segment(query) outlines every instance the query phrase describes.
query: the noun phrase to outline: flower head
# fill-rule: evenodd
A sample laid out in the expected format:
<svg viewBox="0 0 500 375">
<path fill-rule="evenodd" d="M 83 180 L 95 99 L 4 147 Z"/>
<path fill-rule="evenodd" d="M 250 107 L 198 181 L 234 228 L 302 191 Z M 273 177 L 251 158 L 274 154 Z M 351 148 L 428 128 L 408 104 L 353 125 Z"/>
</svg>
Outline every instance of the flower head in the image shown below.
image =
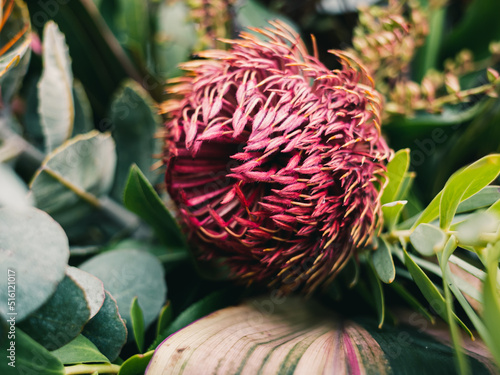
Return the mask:
<svg viewBox="0 0 500 375">
<path fill-rule="evenodd" d="M 383 161 L 388 158 L 390 151 L 380 134 L 380 96 L 373 88 L 370 78 L 348 55 L 333 51 L 341 59 L 342 69 L 331 71 L 309 54 L 299 36 L 284 23 L 274 22 L 271 28 L 251 30 L 262 36 L 243 32 L 238 40 L 226 40 L 231 46 L 230 51 L 212 50 L 198 54 L 203 58 L 181 65 L 188 73 L 174 82 L 169 91 L 178 97 L 165 102 L 163 109 L 168 115 L 165 147 L 166 181 L 168 190 L 179 209 L 180 215 L 197 243 L 202 259 L 224 258 L 235 278 L 274 285 L 284 292 L 300 289 L 310 292 L 327 280 L 333 279 L 359 247 L 364 246 L 380 226 L 380 195 L 384 179 Z"/>
</svg>

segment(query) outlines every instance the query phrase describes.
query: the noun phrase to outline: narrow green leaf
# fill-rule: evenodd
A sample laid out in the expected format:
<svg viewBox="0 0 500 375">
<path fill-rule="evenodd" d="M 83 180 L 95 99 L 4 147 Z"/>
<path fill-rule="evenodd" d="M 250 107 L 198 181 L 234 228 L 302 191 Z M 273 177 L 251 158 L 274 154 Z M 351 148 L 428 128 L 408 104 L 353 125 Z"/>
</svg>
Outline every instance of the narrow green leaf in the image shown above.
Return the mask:
<svg viewBox="0 0 500 375">
<path fill-rule="evenodd" d="M 71 69 L 71 60 L 69 56 L 69 51 L 66 45 L 64 36 L 59 30 L 58 26 L 54 22 L 50 21 L 45 24 L 43 35 L 43 61 L 44 65 L 41 78 L 38 87 L 40 120 L 45 137 L 46 150 L 50 152 L 72 136 L 74 120 L 75 113 L 73 99 L 73 75 Z"/>
<path fill-rule="evenodd" d="M 379 279 L 385 283 L 389 284 L 393 282 L 395 278 L 396 273 L 394 263 L 391 252 L 391 245 L 384 240 L 386 239 L 380 239 L 378 248 L 373 252 L 371 256 L 374 268 Z"/>
<path fill-rule="evenodd" d="M 453 309 L 453 300 L 449 285 L 453 281 L 448 278 L 449 273 L 446 271 L 449 269 L 448 260 L 457 247 L 457 239 L 452 235 L 448 240 L 440 256 L 437 257 L 443 274 L 443 288 L 445 296 L 446 306 L 446 311 L 448 319 L 449 327 L 453 344 L 457 370 L 462 375 L 469 374 L 470 370 L 465 355 L 463 351 L 462 342 L 456 321 L 453 317 L 454 312 Z"/>
<path fill-rule="evenodd" d="M 181 246 L 186 245 L 185 239 L 176 221 L 172 216 L 152 186 L 138 167 L 134 164 L 130 170 L 128 179 L 124 193 L 124 203 L 127 208 L 138 215 L 149 224 L 150 224 L 164 244 L 168 246 Z"/>
<path fill-rule="evenodd" d="M 448 319 L 445 299 L 433 283 L 418 265 L 414 262 L 405 249 L 403 249 L 405 262 L 406 267 L 412 276 L 415 282 L 426 299 L 431 306 L 441 318 L 448 322 Z M 472 332 L 468 328 L 455 314 L 453 314 L 454 318 L 458 321 L 461 327 L 473 338 Z"/>
<path fill-rule="evenodd" d="M 97 348 L 94 344 L 83 335 L 79 335 L 73 340 L 57 350 L 51 352 L 51 354 L 58 358 L 64 365 L 84 363 L 109 363 L 109 361 Z"/>
<path fill-rule="evenodd" d="M 399 219 L 402 210 L 408 202 L 406 201 L 395 201 L 382 205 L 382 211 L 383 215 L 384 223 L 389 232 L 394 229 Z"/>
<path fill-rule="evenodd" d="M 447 240 L 447 235 L 439 228 L 429 224 L 424 224 L 419 225 L 413 232 L 410 236 L 410 240 L 414 248 L 421 254 L 425 256 L 430 256 L 442 250 Z"/>
<path fill-rule="evenodd" d="M 457 208 L 457 214 L 476 210 L 482 208 L 490 206 L 496 202 L 500 199 L 500 186 L 487 186 L 474 195 L 467 199 L 461 202 Z"/>
<path fill-rule="evenodd" d="M 496 361 L 497 365 L 500 365 L 500 326 L 499 322 L 500 310 L 500 301 L 499 290 L 497 281 L 498 265 L 500 257 L 500 242 L 498 242 L 494 246 L 487 247 L 486 264 L 487 277 L 483 285 L 484 305 L 483 317 L 486 328 L 490 334 L 490 338 L 489 347 Z"/>
<path fill-rule="evenodd" d="M 154 349 L 143 354 L 137 354 L 128 358 L 121 366 L 118 375 L 143 375 L 154 353 Z"/>
<path fill-rule="evenodd" d="M 138 302 L 137 295 L 132 300 L 130 311 L 131 322 L 134 336 L 137 347 L 140 353 L 142 353 L 144 348 L 144 339 L 145 331 L 144 322 L 144 318 L 142 310 Z"/>
<path fill-rule="evenodd" d="M 166 329 L 166 328 L 172 321 L 174 316 L 171 302 L 167 300 L 167 302 L 162 308 L 159 314 L 157 325 L 157 329 L 156 332 L 157 336 Z"/>
<path fill-rule="evenodd" d="M 423 305 L 414 297 L 412 293 L 407 290 L 400 282 L 394 282 L 390 284 L 393 289 L 415 310 L 421 313 L 428 320 L 433 324 L 435 323 L 435 319 Z"/>
<path fill-rule="evenodd" d="M 452 175 L 444 187 L 440 202 L 440 227 L 444 229 L 448 229 L 456 212 L 459 203 L 477 193 L 492 182 L 500 173 L 500 154 L 492 154 L 484 157 L 474 163 Z"/>
<path fill-rule="evenodd" d="M 16 313 L 16 323 L 20 322 L 43 305 L 52 295 L 56 290 L 58 285 L 64 278 L 68 260 L 70 255 L 68 240 L 64 231 L 59 224 L 44 212 L 35 208 L 26 208 L 21 211 L 11 208 L 1 208 L 0 213 L 0 275 L 4 275 L 0 280 L 0 317 L 7 319 L 8 313 Z M 16 297 L 15 304 L 8 304 L 9 276 L 11 284 L 10 291 L 15 288 Z M 15 287 L 11 286 L 15 283 Z"/>
<path fill-rule="evenodd" d="M 12 374 L 26 374 L 65 375 L 64 367 L 60 360 L 41 345 L 31 338 L 19 328 L 16 327 L 15 338 L 8 337 L 6 331 L 0 330 L 2 337 L 0 341 L 0 349 L 3 357 L 0 363 L 0 373 L 5 375 Z M 10 350 L 14 347 L 14 351 Z"/>
<path fill-rule="evenodd" d="M 385 305 L 383 289 L 382 285 L 379 278 L 377 277 L 376 272 L 372 264 L 369 264 L 369 270 L 368 275 L 370 282 L 372 293 L 372 297 L 374 298 L 375 306 L 377 310 L 378 318 L 378 327 L 382 328 L 385 318 Z"/>
<path fill-rule="evenodd" d="M 410 157 L 410 149 L 403 149 L 396 152 L 396 153 L 391 161 L 387 165 L 387 170 L 386 174 L 388 179 L 388 183 L 383 192 L 381 199 L 381 203 L 384 204 L 398 200 L 396 199 L 401 190 L 402 184 L 409 167 Z"/>
</svg>

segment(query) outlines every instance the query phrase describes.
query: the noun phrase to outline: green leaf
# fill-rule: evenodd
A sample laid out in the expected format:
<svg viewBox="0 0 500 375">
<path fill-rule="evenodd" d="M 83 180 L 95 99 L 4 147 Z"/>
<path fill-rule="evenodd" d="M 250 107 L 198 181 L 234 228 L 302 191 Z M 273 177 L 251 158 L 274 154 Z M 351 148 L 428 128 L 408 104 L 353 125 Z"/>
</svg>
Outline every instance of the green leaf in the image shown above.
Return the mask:
<svg viewBox="0 0 500 375">
<path fill-rule="evenodd" d="M 62 225 L 66 227 L 77 223 L 94 209 L 100 206 L 98 197 L 105 195 L 110 191 L 114 176 L 116 161 L 115 146 L 110 134 L 103 134 L 95 131 L 83 135 L 79 135 L 73 138 L 47 156 L 31 182 L 30 187 L 38 207 L 48 213 Z"/>
<path fill-rule="evenodd" d="M 118 37 L 119 41 L 123 44 L 136 56 L 141 60 L 144 60 L 148 51 L 148 46 L 150 30 L 149 9 L 149 5 L 147 1 L 139 0 L 118 0 L 117 5 L 118 11 L 115 15 L 116 24 L 115 25 L 116 29 L 119 30 Z"/>
<path fill-rule="evenodd" d="M 235 9 L 236 11 L 236 23 L 242 28 L 255 27 L 264 28 L 269 26 L 269 21 L 278 20 L 282 21 L 297 31 L 298 27 L 288 18 L 264 6 L 261 2 L 254 0 L 247 0 Z"/>
<path fill-rule="evenodd" d="M 35 208 L 27 208 L 20 211 L 10 208 L 1 208 L 0 213 L 0 275 L 4 275 L 0 280 L 0 315 L 6 319 L 8 313 L 17 313 L 16 321 L 20 322 L 45 303 L 56 290 L 59 283 L 63 280 L 69 256 L 69 249 L 68 240 L 62 228 L 49 215 Z M 15 304 L 8 304 L 8 292 L 15 292 Z"/>
<path fill-rule="evenodd" d="M 492 154 L 482 158 L 474 163 L 452 175 L 444 187 L 440 201 L 440 227 L 444 229 L 448 229 L 456 212 L 459 203 L 477 193 L 494 180 L 500 174 L 500 154 Z"/>
<path fill-rule="evenodd" d="M 109 116 L 113 130 L 112 134 L 116 144 L 117 162 L 115 180 L 112 191 L 112 196 L 120 202 L 123 198 L 123 193 L 131 165 L 136 164 L 142 171 L 147 171 L 146 178 L 151 179 L 158 175 L 149 170 L 153 164 L 153 154 L 159 151 L 154 135 L 161 121 L 153 102 L 148 93 L 135 81 L 127 80 L 114 96 Z"/>
<path fill-rule="evenodd" d="M 105 298 L 105 293 L 104 286 L 101 280 L 87 272 L 83 271 L 78 268 L 74 267 L 67 267 L 66 274 L 70 277 L 84 290 L 87 303 L 90 309 L 90 318 L 94 317 L 98 312 L 102 306 L 104 302 Z"/>
<path fill-rule="evenodd" d="M 156 257 L 144 251 L 123 249 L 110 251 L 100 254 L 81 264 L 79 268 L 96 276 L 102 281 L 106 290 L 116 299 L 121 316 L 126 320 L 128 332 L 133 332 L 130 311 L 131 303 L 136 295 L 144 313 L 144 322 L 146 329 L 155 320 L 165 301 L 167 291 L 162 266 Z"/>
<path fill-rule="evenodd" d="M 475 246 L 484 247 L 491 242 L 496 242 L 498 236 L 497 234 L 500 224 L 499 217 L 488 212 L 479 212 L 471 215 L 465 220 L 452 227 L 456 232 L 456 236 L 461 246 Z"/>
<path fill-rule="evenodd" d="M 85 293 L 76 282 L 67 275 L 58 286 L 57 290 L 45 304 L 39 309 L 30 315 L 18 325 L 19 327 L 47 349 L 54 350 L 64 346 L 79 335 L 83 327 L 90 318 L 90 310 L 85 297 Z"/>
<path fill-rule="evenodd" d="M 370 263 L 369 268 L 368 276 L 370 280 L 370 283 L 372 292 L 372 296 L 374 300 L 378 316 L 378 327 L 382 328 L 385 318 L 385 305 L 383 289 L 380 280 L 377 276 L 374 267 Z"/>
<path fill-rule="evenodd" d="M 134 337 L 137 347 L 140 353 L 142 353 L 144 349 L 144 337 L 145 333 L 144 324 L 144 318 L 142 310 L 138 302 L 137 296 L 135 296 L 132 301 L 130 309 L 131 324 L 132 326 Z"/>
<path fill-rule="evenodd" d="M 53 355 L 59 359 L 64 365 L 84 363 L 109 363 L 109 360 L 101 353 L 99 351 L 95 345 L 83 335 L 79 335 L 73 340 L 67 344 L 51 353 Z"/>
<path fill-rule="evenodd" d="M 97 347 L 99 351 L 107 357 L 110 361 L 114 361 L 120 353 L 123 346 L 127 340 L 127 332 L 126 325 L 118 311 L 118 306 L 114 298 L 106 291 L 106 298 L 102 307 L 96 315 L 84 327 L 82 334 L 87 338 Z"/>
<path fill-rule="evenodd" d="M 75 114 L 73 100 L 73 75 L 71 69 L 71 61 L 68 49 L 65 42 L 65 37 L 59 30 L 58 26 L 54 22 L 50 21 L 45 24 L 43 35 L 43 61 L 44 65 L 41 78 L 38 85 L 39 107 L 39 111 L 42 128 L 45 136 L 45 145 L 48 152 L 53 150 L 71 137 L 73 131 L 74 119 Z"/>
<path fill-rule="evenodd" d="M 32 206 L 34 204 L 33 199 L 28 193 L 28 188 L 24 182 L 14 171 L 14 170 L 4 163 L 0 163 L 0 207 L 5 207 L 20 208 Z"/>
<path fill-rule="evenodd" d="M 19 328 L 15 329 L 15 338 L 7 336 L 6 332 L 1 331 L 2 335 L 0 342 L 0 349 L 3 357 L 0 363 L 0 373 L 5 374 L 32 374 L 55 375 L 65 375 L 64 367 L 60 360 L 46 349 L 31 338 Z M 15 348 L 14 356 L 10 357 L 10 348 Z"/>
<path fill-rule="evenodd" d="M 193 304 L 185 310 L 170 324 L 157 337 L 148 350 L 153 350 L 166 338 L 173 333 L 183 328 L 196 320 L 201 318 L 219 309 L 227 306 L 234 302 L 235 300 L 234 290 L 229 288 L 217 291 L 212 293 L 201 300 Z"/>
<path fill-rule="evenodd" d="M 406 201 L 395 201 L 382 205 L 382 211 L 383 215 L 384 223 L 390 233 L 395 227 L 399 219 L 402 210 L 408 202 Z"/>
<path fill-rule="evenodd" d="M 407 290 L 400 282 L 394 282 L 389 285 L 413 308 L 413 309 L 417 311 L 433 324 L 435 323 L 435 319 L 423 305 L 414 297 L 412 293 Z"/>
<path fill-rule="evenodd" d="M 397 198 L 400 194 L 404 178 L 408 170 L 410 161 L 410 149 L 404 149 L 398 151 L 387 165 L 387 170 L 386 175 L 388 179 L 388 183 L 383 192 L 381 199 L 381 204 L 386 204 L 397 200 Z"/>
<path fill-rule="evenodd" d="M 124 193 L 124 203 L 127 208 L 138 215 L 145 221 L 152 226 L 158 236 L 166 246 L 182 246 L 187 244 L 176 221 L 165 206 L 152 186 L 138 167 L 134 164 L 130 170 L 128 179 Z"/>
<path fill-rule="evenodd" d="M 157 325 L 157 329 L 156 332 L 157 336 L 161 334 L 172 321 L 174 316 L 171 302 L 167 300 L 167 302 L 162 308 L 159 314 Z"/>
<path fill-rule="evenodd" d="M 73 136 L 80 134 L 84 134 L 94 130 L 93 113 L 92 108 L 89 101 L 84 88 L 80 81 L 74 79 L 73 86 L 73 93 L 75 112 L 75 117 L 73 129 Z"/>
<path fill-rule="evenodd" d="M 394 263 L 391 252 L 391 245 L 383 239 L 380 239 L 378 248 L 372 253 L 371 257 L 374 269 L 379 279 L 385 283 L 389 284 L 393 282 L 395 278 L 396 273 Z"/>
<path fill-rule="evenodd" d="M 484 322 L 490 336 L 490 342 L 487 341 L 488 346 L 496 361 L 497 365 L 500 365 L 500 327 L 498 319 L 500 315 L 500 299 L 497 278 L 498 268 L 498 264 L 500 257 L 500 242 L 498 242 L 494 246 L 487 247 L 486 262 L 486 268 L 487 274 L 486 279 L 483 285 L 483 292 L 484 298 L 483 309 L 484 307 L 483 316 Z"/>
<path fill-rule="evenodd" d="M 435 226 L 428 224 L 423 223 L 419 225 L 410 235 L 410 240 L 414 248 L 421 254 L 425 256 L 430 256 L 442 250 L 447 240 L 447 235 L 439 228 Z"/>
<path fill-rule="evenodd" d="M 482 208 L 490 206 L 496 202 L 500 199 L 500 186 L 487 186 L 474 195 L 467 199 L 461 202 L 457 208 L 457 214 L 476 210 Z"/>
<path fill-rule="evenodd" d="M 407 253 L 405 249 L 403 249 L 404 253 L 405 264 L 408 270 L 409 271 L 418 287 L 428 302 L 437 314 L 446 321 L 448 321 L 446 302 L 443 296 L 429 278 Z M 473 338 L 472 332 L 468 328 L 454 313 L 453 316 L 467 333 Z"/>
<path fill-rule="evenodd" d="M 150 361 L 153 356 L 154 351 L 152 350 L 146 353 L 142 354 L 137 354 L 129 358 L 121 365 L 118 375 L 143 375 Z"/>
</svg>

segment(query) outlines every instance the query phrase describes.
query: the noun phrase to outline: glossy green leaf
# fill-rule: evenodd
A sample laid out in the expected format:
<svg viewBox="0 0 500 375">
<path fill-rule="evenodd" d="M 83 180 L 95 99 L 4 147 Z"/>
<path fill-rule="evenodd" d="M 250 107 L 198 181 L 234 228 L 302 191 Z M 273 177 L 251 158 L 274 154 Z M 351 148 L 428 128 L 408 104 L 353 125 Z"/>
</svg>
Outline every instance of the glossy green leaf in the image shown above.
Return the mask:
<svg viewBox="0 0 500 375">
<path fill-rule="evenodd" d="M 158 175 L 150 170 L 154 162 L 153 155 L 159 151 L 159 145 L 155 140 L 154 135 L 161 121 L 153 102 L 148 93 L 135 81 L 127 80 L 120 88 L 113 99 L 109 116 L 112 128 L 112 134 L 116 144 L 117 162 L 115 180 L 112 191 L 112 196 L 120 202 L 123 198 L 123 193 L 131 165 L 136 164 L 145 174 L 149 181 Z"/>
<path fill-rule="evenodd" d="M 380 239 L 378 248 L 372 253 L 371 258 L 374 268 L 379 279 L 385 283 L 389 284 L 393 282 L 395 278 L 396 274 L 393 258 L 392 259 L 391 246 L 392 246 L 383 239 Z"/>
<path fill-rule="evenodd" d="M 91 274 L 81 270 L 75 267 L 67 267 L 66 274 L 70 277 L 83 289 L 87 303 L 90 309 L 90 318 L 93 318 L 98 312 L 102 306 L 104 302 L 105 298 L 105 292 L 103 284 L 101 280 Z"/>
<path fill-rule="evenodd" d="M 109 363 L 109 360 L 101 353 L 99 351 L 95 345 L 83 335 L 79 335 L 73 340 L 67 344 L 51 353 L 53 355 L 59 359 L 64 365 L 83 363 Z"/>
<path fill-rule="evenodd" d="M 460 203 L 457 209 L 457 214 L 476 210 L 482 208 L 490 206 L 500 199 L 500 186 L 487 186 L 474 195 Z"/>
<path fill-rule="evenodd" d="M 138 215 L 145 221 L 152 226 L 158 236 L 166 246 L 182 246 L 186 243 L 180 228 L 176 221 L 165 206 L 152 186 L 138 167 L 134 164 L 130 170 L 128 179 L 124 193 L 124 203 L 127 208 Z"/>
<path fill-rule="evenodd" d="M 38 85 L 39 107 L 39 111 L 42 128 L 45 136 L 45 143 L 46 149 L 49 153 L 72 136 L 75 112 L 73 98 L 73 76 L 71 68 L 71 61 L 68 49 L 65 42 L 65 37 L 59 30 L 58 26 L 53 22 L 46 22 L 43 34 L 43 61 L 44 65 L 41 78 Z"/>
<path fill-rule="evenodd" d="M 174 315 L 172 305 L 170 301 L 167 301 L 167 302 L 162 308 L 159 314 L 156 333 L 158 335 L 160 335 L 173 320 Z"/>
<path fill-rule="evenodd" d="M 79 222 L 84 216 L 89 214 L 94 208 L 98 208 L 100 204 L 97 198 L 109 192 L 113 181 L 116 163 L 115 146 L 110 134 L 103 134 L 95 131 L 83 135 L 79 135 L 73 138 L 47 156 L 31 182 L 30 187 L 36 202 L 37 207 L 47 212 L 65 227 Z"/>
<path fill-rule="evenodd" d="M 425 256 L 430 256 L 442 250 L 447 240 L 447 235 L 439 228 L 435 226 L 428 224 L 423 223 L 419 225 L 412 233 L 410 236 L 410 240 L 414 248 L 421 254 Z"/>
<path fill-rule="evenodd" d="M 130 310 L 131 323 L 135 341 L 138 349 L 141 354 L 144 349 L 144 337 L 145 333 L 143 312 L 138 302 L 137 297 L 133 297 L 131 305 Z"/>
<path fill-rule="evenodd" d="M 343 319 L 313 301 L 290 296 L 279 303 L 273 303 L 268 296 L 252 299 L 239 306 L 222 309 L 199 320 L 170 336 L 157 348 L 146 371 L 146 375 L 173 374 L 195 375 L 204 373 L 217 375 L 234 374 L 356 374 L 434 374 L 451 375 L 455 374 L 452 349 L 426 334 L 419 328 L 385 326 L 382 330 L 370 319 L 357 318 Z M 474 374 L 487 374 L 495 371 L 488 359 L 475 354 L 471 361 Z M 268 306 L 268 312 L 263 312 L 258 308 L 262 305 Z"/>
<path fill-rule="evenodd" d="M 404 254 L 405 264 L 408 270 L 409 271 L 418 287 L 430 305 L 438 315 L 446 321 L 448 321 L 446 302 L 443 296 L 429 278 L 408 254 L 403 248 Z M 453 313 L 454 317 L 465 331 L 472 337 L 474 337 L 466 325 Z"/>
<path fill-rule="evenodd" d="M 0 373 L 5 375 L 24 374 L 65 375 L 64 367 L 60 360 L 41 345 L 35 341 L 20 329 L 16 327 L 15 338 L 7 338 L 2 330 L 2 338 L 0 341 L 0 349 L 3 357 L 0 363 Z M 15 355 L 10 356 L 12 347 L 15 347 Z"/>
<path fill-rule="evenodd" d="M 32 206 L 34 203 L 32 197 L 28 195 L 28 188 L 22 179 L 16 174 L 12 168 L 5 164 L 0 162 L 0 207 L 5 207 L 20 208 Z"/>
<path fill-rule="evenodd" d="M 387 165 L 387 170 L 386 175 L 388 179 L 388 183 L 384 189 L 381 199 L 381 204 L 386 204 L 397 200 L 397 198 L 400 193 L 402 186 L 403 181 L 408 170 L 410 161 L 410 149 L 404 149 L 398 151 Z"/>
<path fill-rule="evenodd" d="M 67 276 L 61 282 L 58 286 L 56 291 L 46 303 L 42 307 L 31 314 L 19 324 L 20 328 L 49 350 L 55 350 L 67 344 L 79 335 L 83 327 L 90 318 L 90 310 L 85 297 L 85 293 L 77 283 Z"/>
<path fill-rule="evenodd" d="M 87 338 L 97 347 L 99 351 L 107 357 L 110 361 L 114 361 L 120 353 L 123 346 L 127 340 L 127 332 L 126 325 L 118 311 L 118 306 L 114 298 L 106 291 L 106 298 L 102 307 L 96 315 L 84 327 L 82 334 Z"/>
<path fill-rule="evenodd" d="M 63 229 L 47 214 L 35 208 L 27 208 L 20 211 L 10 208 L 1 208 L 0 213 L 0 274 L 5 276 L 0 278 L 0 315 L 5 318 L 8 313 L 17 313 L 15 321 L 20 322 L 46 302 L 56 290 L 59 283 L 63 280 L 69 257 L 69 249 L 68 240 Z M 15 292 L 15 304 L 8 304 L 8 292 Z M 9 289 L 9 276 L 11 284 Z"/>
<path fill-rule="evenodd" d="M 162 265 L 156 257 L 144 251 L 123 249 L 110 251 L 100 254 L 81 264 L 79 268 L 96 276 L 102 281 L 106 290 L 116 299 L 120 314 L 126 321 L 128 331 L 133 333 L 130 311 L 132 301 L 136 295 L 144 313 L 144 322 L 146 329 L 155 320 L 165 301 L 167 292 Z"/>
<path fill-rule="evenodd" d="M 408 202 L 406 201 L 395 201 L 382 205 L 382 211 L 383 215 L 384 223 L 390 233 L 394 229 L 399 219 L 402 210 Z"/>
<path fill-rule="evenodd" d="M 157 337 L 148 350 L 154 349 L 166 338 L 173 333 L 183 328 L 196 320 L 201 318 L 219 309 L 229 305 L 235 301 L 234 290 L 230 289 L 224 289 L 210 294 L 201 300 L 193 304 L 185 310 L 170 324 Z"/>
<path fill-rule="evenodd" d="M 154 351 L 152 350 L 146 353 L 142 354 L 137 354 L 128 358 L 121 366 L 118 375 L 143 375 L 150 361 L 153 356 Z"/>
<path fill-rule="evenodd" d="M 500 173 L 500 154 L 492 154 L 482 158 L 474 163 L 452 175 L 446 184 L 443 190 L 442 196 L 440 200 L 440 228 L 448 229 L 456 212 L 459 203 L 477 193 L 493 181 Z"/>
<path fill-rule="evenodd" d="M 500 309 L 500 302 L 499 289 L 497 280 L 498 268 L 498 264 L 500 257 L 500 244 L 498 241 L 494 246 L 490 246 L 487 250 L 486 261 L 486 268 L 487 274 L 486 279 L 483 285 L 484 305 L 483 317 L 486 328 L 489 332 L 490 336 L 490 342 L 487 342 L 490 349 L 496 361 L 497 365 L 500 365 L 500 327 L 499 323 Z"/>
</svg>

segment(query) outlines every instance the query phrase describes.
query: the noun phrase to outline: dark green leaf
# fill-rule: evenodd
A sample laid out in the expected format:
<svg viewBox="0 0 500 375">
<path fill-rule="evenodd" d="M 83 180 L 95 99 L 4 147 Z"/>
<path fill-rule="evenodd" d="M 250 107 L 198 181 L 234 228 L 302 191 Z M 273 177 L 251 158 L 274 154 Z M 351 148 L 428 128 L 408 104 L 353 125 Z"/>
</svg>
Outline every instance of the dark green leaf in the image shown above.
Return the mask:
<svg viewBox="0 0 500 375">
<path fill-rule="evenodd" d="M 5 375 L 14 374 L 22 374 L 64 375 L 65 373 L 63 365 L 60 360 L 46 349 L 31 338 L 19 328 L 15 329 L 15 338 L 8 338 L 2 330 L 2 337 L 0 340 L 0 349 L 2 353 L 2 359 L 0 362 L 0 373 Z M 10 349 L 14 347 L 15 351 L 10 359 Z"/>
<path fill-rule="evenodd" d="M 83 271 L 78 268 L 74 267 L 68 267 L 66 271 L 67 275 L 70 277 L 84 290 L 87 303 L 90 309 L 90 318 L 94 317 L 98 312 L 102 306 L 104 302 L 105 298 L 105 292 L 103 284 L 101 280 L 87 272 Z"/>
<path fill-rule="evenodd" d="M 164 244 L 168 246 L 178 246 L 182 247 L 186 243 L 183 235 L 176 221 L 165 206 L 156 192 L 139 168 L 134 165 L 130 168 L 130 172 L 124 193 L 124 203 L 127 208 L 138 215 L 149 224 L 150 224 Z"/>
<path fill-rule="evenodd" d="M 442 250 L 447 240 L 447 235 L 439 228 L 435 226 L 428 224 L 423 223 L 419 225 L 410 235 L 410 240 L 414 248 L 421 254 L 425 256 L 430 256 Z"/>
<path fill-rule="evenodd" d="M 172 306 L 170 301 L 167 301 L 167 302 L 162 308 L 159 314 L 157 325 L 157 329 L 156 334 L 160 335 L 172 321 L 174 316 Z"/>
<path fill-rule="evenodd" d="M 113 98 L 109 117 L 112 125 L 112 133 L 116 144 L 117 162 L 115 180 L 112 191 L 112 197 L 121 202 L 123 198 L 123 193 L 131 165 L 135 163 L 141 170 L 146 171 L 146 178 L 151 179 L 158 175 L 151 171 L 151 167 L 154 161 L 152 155 L 159 151 L 154 135 L 161 120 L 148 93 L 135 81 L 127 80 L 120 88 Z"/>
<path fill-rule="evenodd" d="M 141 0 L 117 0 L 117 8 L 118 12 L 114 15 L 116 21 L 115 25 L 118 35 L 119 41 L 129 49 L 133 55 L 137 57 L 141 60 L 145 58 L 149 49 L 148 46 L 150 30 L 149 9 L 148 2 Z"/>
<path fill-rule="evenodd" d="M 144 319 L 146 328 L 155 320 L 165 301 L 167 291 L 162 266 L 156 257 L 144 251 L 123 249 L 104 252 L 79 265 L 81 269 L 98 277 L 103 283 L 106 290 L 116 299 L 121 316 L 126 320 L 128 332 L 133 332 L 130 312 L 130 307 L 133 299 L 136 295 L 144 313 Z"/>
<path fill-rule="evenodd" d="M 131 305 L 130 310 L 131 323 L 133 331 L 135 341 L 138 349 L 141 354 L 144 348 L 144 334 L 145 336 L 144 327 L 144 318 L 142 310 L 138 302 L 137 297 L 133 297 Z"/>
<path fill-rule="evenodd" d="M 385 204 L 396 201 L 400 193 L 402 187 L 402 183 L 407 172 L 409 167 L 410 159 L 410 149 L 404 149 L 398 151 L 394 156 L 392 160 L 387 164 L 387 170 L 386 175 L 388 179 L 387 185 L 384 189 L 381 199 L 381 203 Z"/>
<path fill-rule="evenodd" d="M 109 361 L 97 348 L 94 344 L 83 335 L 79 335 L 73 340 L 64 346 L 52 352 L 51 354 L 58 358 L 64 365 L 83 363 L 108 363 Z"/>
<path fill-rule="evenodd" d="M 90 310 L 85 297 L 85 293 L 76 282 L 67 275 L 58 286 L 56 291 L 48 301 L 39 309 L 30 315 L 18 325 L 19 327 L 47 349 L 52 350 L 58 349 L 71 341 L 79 335 L 83 327 L 90 318 Z"/>
<path fill-rule="evenodd" d="M 62 228 L 49 215 L 35 208 L 27 208 L 20 211 L 10 208 L 1 208 L 0 213 L 0 274 L 5 276 L 0 278 L 0 316 L 7 317 L 7 312 L 17 312 L 16 321 L 20 322 L 45 303 L 56 290 L 58 284 L 63 280 L 69 257 L 69 249 L 68 240 Z M 15 305 L 7 305 L 8 292 L 15 292 Z M 9 276 L 11 284 L 10 291 L 8 286 Z"/>
<path fill-rule="evenodd" d="M 127 338 L 127 332 L 126 325 L 119 313 L 117 304 L 113 297 L 106 291 L 106 298 L 102 307 L 99 311 L 97 315 L 92 318 L 85 326 L 82 333 L 88 339 L 97 347 L 99 351 L 107 357 L 110 361 L 114 361 L 120 353 L 123 346 L 126 342 Z"/>
<path fill-rule="evenodd" d="M 389 285 L 413 308 L 413 309 L 417 311 L 434 325 L 435 319 L 423 305 L 414 297 L 412 293 L 407 290 L 400 282 L 394 282 Z"/>
<path fill-rule="evenodd" d="M 385 305 L 383 289 L 380 280 L 377 276 L 375 270 L 371 264 L 368 268 L 369 268 L 368 276 L 370 280 L 371 290 L 378 316 L 378 327 L 382 328 L 385 318 Z"/>
</svg>

